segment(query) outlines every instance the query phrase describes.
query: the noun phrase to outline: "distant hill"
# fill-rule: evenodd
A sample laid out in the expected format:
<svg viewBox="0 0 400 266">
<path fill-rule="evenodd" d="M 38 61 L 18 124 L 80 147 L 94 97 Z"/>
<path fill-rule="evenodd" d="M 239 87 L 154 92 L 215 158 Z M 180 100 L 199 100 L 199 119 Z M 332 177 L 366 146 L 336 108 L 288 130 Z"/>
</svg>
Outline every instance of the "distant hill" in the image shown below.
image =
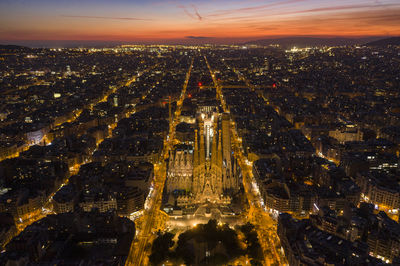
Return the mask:
<svg viewBox="0 0 400 266">
<path fill-rule="evenodd" d="M 400 37 L 390 37 L 392 38 L 387 38 L 375 41 L 370 42 L 365 45 L 369 46 L 381 46 L 396 45 L 400 46 Z"/>
<path fill-rule="evenodd" d="M 24 46 L 14 45 L 1 45 L 0 43 L 0 50 L 30 50 L 32 49 Z"/>
<path fill-rule="evenodd" d="M 381 39 L 383 37 L 377 37 L 355 38 L 343 38 L 339 37 L 331 38 L 304 37 L 303 37 L 285 37 L 287 38 L 264 39 L 247 42 L 245 44 L 265 45 L 265 46 L 273 44 L 278 44 L 285 48 L 293 47 L 294 46 L 299 47 L 330 46 L 337 46 L 350 45 L 363 44 Z"/>
</svg>

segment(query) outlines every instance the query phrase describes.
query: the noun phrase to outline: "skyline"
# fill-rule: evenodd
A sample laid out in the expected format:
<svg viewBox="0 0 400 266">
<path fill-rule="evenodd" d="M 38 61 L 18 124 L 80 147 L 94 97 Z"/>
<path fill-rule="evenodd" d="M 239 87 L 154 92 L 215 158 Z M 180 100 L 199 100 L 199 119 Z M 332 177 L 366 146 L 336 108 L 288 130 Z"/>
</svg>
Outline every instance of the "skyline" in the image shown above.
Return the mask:
<svg viewBox="0 0 400 266">
<path fill-rule="evenodd" d="M 230 43 L 267 38 L 296 36 L 353 37 L 380 36 L 393 36 L 400 35 L 400 3 L 394 0 L 370 1 L 332 1 L 298 0 L 270 1 L 249 0 L 245 1 L 157 1 L 136 1 L 120 0 L 109 3 L 105 0 L 97 1 L 59 1 L 39 0 L 34 3 L 24 1 L 1 1 L 0 6 L 0 43 L 41 42 L 45 43 L 71 41 L 154 43 Z"/>
<path fill-rule="evenodd" d="M 229 0 L 69 0 L 0 0 L 0 265 L 113 265 L 136 266 L 181 265 L 205 266 L 224 265 L 400 265 L 400 15 L 400 0 Z"/>
</svg>

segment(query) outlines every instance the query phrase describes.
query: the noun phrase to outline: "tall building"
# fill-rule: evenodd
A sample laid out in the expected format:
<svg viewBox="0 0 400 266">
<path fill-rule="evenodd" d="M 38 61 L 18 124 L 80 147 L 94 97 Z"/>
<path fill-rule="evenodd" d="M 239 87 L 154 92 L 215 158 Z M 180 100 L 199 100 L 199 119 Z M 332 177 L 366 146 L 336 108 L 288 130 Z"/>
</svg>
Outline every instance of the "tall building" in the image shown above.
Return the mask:
<svg viewBox="0 0 400 266">
<path fill-rule="evenodd" d="M 222 114 L 218 112 L 216 107 L 205 106 L 208 108 L 199 107 L 197 112 L 196 123 L 193 146 L 187 145 L 179 145 L 171 152 L 168 167 L 166 186 L 166 191 L 170 194 L 175 196 L 176 204 L 181 207 L 186 206 L 198 205 L 210 203 L 211 204 L 226 205 L 230 204 L 232 195 L 238 190 L 238 178 L 233 156 L 232 157 L 230 138 L 230 119 L 229 114 Z"/>
</svg>

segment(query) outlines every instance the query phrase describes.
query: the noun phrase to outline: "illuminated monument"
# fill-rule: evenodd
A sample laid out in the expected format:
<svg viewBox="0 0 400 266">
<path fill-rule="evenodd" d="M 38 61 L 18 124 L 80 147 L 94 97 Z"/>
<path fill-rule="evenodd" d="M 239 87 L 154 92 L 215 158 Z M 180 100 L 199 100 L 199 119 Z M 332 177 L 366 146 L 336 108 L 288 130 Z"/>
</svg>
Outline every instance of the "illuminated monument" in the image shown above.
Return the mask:
<svg viewBox="0 0 400 266">
<path fill-rule="evenodd" d="M 197 125 L 194 134 L 194 138 L 190 145 L 181 145 L 171 152 L 168 167 L 166 186 L 166 192 L 170 195 L 170 205 L 174 205 L 184 209 L 185 208 L 196 209 L 202 205 L 215 206 L 226 206 L 230 204 L 232 197 L 239 189 L 238 180 L 239 171 L 231 151 L 230 134 L 230 118 L 228 114 L 222 114 L 217 111 L 217 107 L 213 106 L 200 106 L 197 111 L 196 120 Z M 171 200 L 172 196 L 174 201 Z"/>
</svg>

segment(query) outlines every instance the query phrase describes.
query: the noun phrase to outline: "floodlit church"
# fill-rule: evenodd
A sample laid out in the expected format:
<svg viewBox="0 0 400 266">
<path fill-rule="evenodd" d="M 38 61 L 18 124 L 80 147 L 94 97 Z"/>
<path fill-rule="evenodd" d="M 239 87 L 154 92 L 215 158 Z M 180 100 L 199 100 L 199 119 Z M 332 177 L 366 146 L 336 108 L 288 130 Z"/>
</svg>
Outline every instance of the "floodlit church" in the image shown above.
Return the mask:
<svg viewBox="0 0 400 266">
<path fill-rule="evenodd" d="M 234 158 L 231 150 L 230 133 L 230 118 L 229 114 L 219 113 L 217 107 L 213 106 L 200 106 L 197 110 L 193 141 L 183 144 L 177 145 L 175 149 L 171 151 L 168 164 L 167 177 L 165 191 L 168 195 L 170 204 L 182 208 L 195 208 L 200 205 L 221 206 L 226 206 L 231 203 L 232 197 L 239 189 L 239 169 Z"/>
</svg>

